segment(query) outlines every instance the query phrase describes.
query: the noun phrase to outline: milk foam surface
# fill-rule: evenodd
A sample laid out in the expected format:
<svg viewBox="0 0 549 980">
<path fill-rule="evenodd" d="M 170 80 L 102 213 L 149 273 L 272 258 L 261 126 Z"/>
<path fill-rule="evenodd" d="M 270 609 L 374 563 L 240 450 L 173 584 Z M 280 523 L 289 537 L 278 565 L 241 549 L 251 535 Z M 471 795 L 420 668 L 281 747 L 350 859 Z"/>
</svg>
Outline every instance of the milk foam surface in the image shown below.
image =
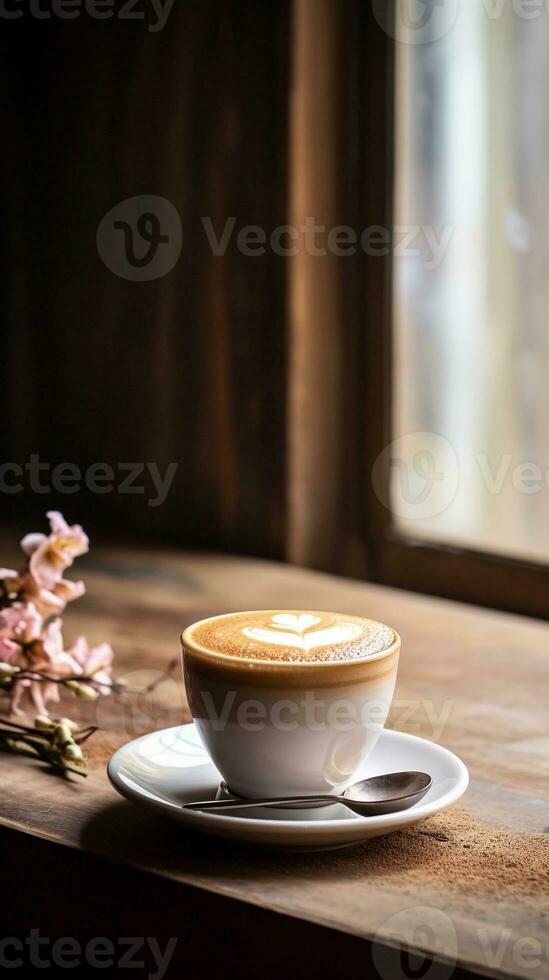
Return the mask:
<svg viewBox="0 0 549 980">
<path fill-rule="evenodd" d="M 396 636 L 391 628 L 371 620 L 349 615 L 324 612 L 270 610 L 265 611 L 229 614 L 198 623 L 190 631 L 193 641 L 203 648 L 213 653 L 250 660 L 261 660 L 266 662 L 329 663 L 361 660 L 382 653 L 394 644 Z"/>
</svg>

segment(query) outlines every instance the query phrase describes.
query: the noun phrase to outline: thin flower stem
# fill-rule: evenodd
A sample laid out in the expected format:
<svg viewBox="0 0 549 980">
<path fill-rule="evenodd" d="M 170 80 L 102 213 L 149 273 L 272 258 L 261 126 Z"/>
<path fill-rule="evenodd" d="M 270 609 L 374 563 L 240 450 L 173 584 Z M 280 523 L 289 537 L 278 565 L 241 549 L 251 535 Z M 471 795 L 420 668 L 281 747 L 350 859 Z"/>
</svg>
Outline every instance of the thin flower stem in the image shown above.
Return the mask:
<svg viewBox="0 0 549 980">
<path fill-rule="evenodd" d="M 26 741 L 28 736 L 12 730 L 8 729 L 0 728 L 0 738 L 11 738 L 20 741 Z M 43 734 L 41 730 L 27 729 L 22 729 L 27 733 L 31 734 L 39 738 L 43 738 L 44 741 L 49 741 L 49 736 L 45 731 Z"/>
<path fill-rule="evenodd" d="M 68 681 L 75 681 L 91 684 L 95 683 L 104 686 L 112 687 L 116 685 L 116 682 L 99 682 L 93 678 L 93 675 L 73 674 L 64 675 L 62 677 L 50 675 L 43 671 L 35 670 L 31 668 L 23 668 L 13 676 L 16 680 L 25 679 L 43 680 L 60 684 L 64 684 Z"/>
<path fill-rule="evenodd" d="M 13 723 L 15 730 L 0 727 L 0 746 L 4 746 L 8 751 L 34 758 L 38 758 L 61 772 L 69 772 L 83 777 L 87 776 L 85 772 L 67 765 L 53 757 L 51 753 L 51 733 L 47 730 L 27 728 L 17 723 Z M 83 737 L 74 740 L 77 745 L 84 741 L 97 730 L 97 726 L 89 726 L 80 733 Z M 10 741 L 16 744 L 8 744 L 8 740 Z"/>
<path fill-rule="evenodd" d="M 18 731 L 20 731 L 48 741 L 52 740 L 55 729 L 45 729 L 27 726 L 5 719 L 3 723 L 10 726 Z M 77 744 L 81 744 L 97 731 L 99 730 L 99 726 L 89 725 L 74 732 L 74 739 Z M 0 736 L 5 735 L 16 735 L 16 732 L 12 732 L 8 729 L 0 729 Z"/>
<path fill-rule="evenodd" d="M 62 773 L 70 772 L 84 778 L 88 775 L 83 771 L 58 762 L 48 756 L 44 749 L 43 745 L 37 740 L 22 736 L 17 739 L 18 743 L 28 746 L 31 751 L 28 751 L 18 744 L 14 746 L 10 746 L 4 743 L 7 750 L 19 754 L 36 759 L 37 755 L 43 761 Z M 0 731 L 0 746 L 3 742 L 3 735 L 13 736 L 14 732 L 4 732 Z"/>
<path fill-rule="evenodd" d="M 107 687 L 116 692 L 122 691 L 133 694 L 138 694 L 142 691 L 129 689 L 122 685 L 116 681 L 99 681 L 92 675 L 73 674 L 56 677 L 48 674 L 42 671 L 34 670 L 31 668 L 21 668 L 21 670 L 11 676 L 12 683 L 16 683 L 21 680 L 42 681 L 51 682 L 65 686 L 69 681 L 76 681 L 79 683 L 87 684 L 96 688 Z"/>
<path fill-rule="evenodd" d="M 31 757 L 35 759 L 37 758 L 36 752 L 27 750 L 23 747 L 13 747 L 9 746 L 8 750 L 17 754 L 23 755 L 30 758 Z"/>
<path fill-rule="evenodd" d="M 178 658 L 174 657 L 168 664 L 164 673 L 164 674 L 158 677 L 151 682 L 144 688 L 144 692 L 150 692 L 152 691 L 165 681 L 170 678 L 174 671 L 177 667 L 179 662 Z"/>
<path fill-rule="evenodd" d="M 26 726 L 19 723 L 14 722 L 8 719 L 4 719 L 3 723 L 19 730 L 26 732 L 31 732 L 44 731 L 45 734 L 49 731 L 47 729 L 43 730 L 32 727 Z"/>
<path fill-rule="evenodd" d="M 89 729 L 84 729 L 80 732 L 75 732 L 75 740 L 78 745 L 82 744 L 92 735 L 100 728 L 97 726 L 89 726 Z"/>
</svg>

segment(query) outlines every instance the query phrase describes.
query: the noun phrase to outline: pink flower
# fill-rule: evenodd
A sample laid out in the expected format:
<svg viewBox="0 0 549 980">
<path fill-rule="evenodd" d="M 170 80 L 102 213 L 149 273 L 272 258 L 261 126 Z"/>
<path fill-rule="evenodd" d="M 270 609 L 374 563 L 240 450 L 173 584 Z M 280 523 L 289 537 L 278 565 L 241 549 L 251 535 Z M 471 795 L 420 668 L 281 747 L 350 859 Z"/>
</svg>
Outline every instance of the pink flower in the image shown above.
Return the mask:
<svg viewBox="0 0 549 980">
<path fill-rule="evenodd" d="M 16 595 L 20 592 L 22 584 L 22 580 L 18 572 L 14 570 L 5 568 L 0 568 L 0 589 L 6 597 Z"/>
<path fill-rule="evenodd" d="M 25 536 L 21 542 L 22 549 L 29 557 L 28 567 L 19 580 L 18 591 L 33 601 L 41 615 L 45 618 L 62 613 L 67 603 L 83 595 L 85 591 L 84 583 L 62 579 L 64 570 L 72 565 L 74 558 L 87 552 L 89 543 L 87 537 L 79 525 L 69 526 L 59 512 L 52 511 L 47 514 L 50 521 L 51 532 L 49 536 L 38 533 L 32 533 Z"/>
<path fill-rule="evenodd" d="M 46 671 L 50 674 L 56 673 L 62 676 L 72 673 L 79 673 L 79 665 L 69 652 L 65 652 L 63 645 L 62 620 L 57 618 L 48 624 L 44 631 L 42 638 L 33 646 L 31 657 L 33 666 Z"/>
<path fill-rule="evenodd" d="M 18 667 L 22 671 L 11 676 L 11 710 L 20 715 L 23 698 L 28 697 L 35 711 L 47 715 L 46 702 L 59 700 L 59 682 L 68 677 L 84 677 L 92 679 L 94 688 L 102 693 L 109 693 L 113 653 L 110 645 L 105 643 L 90 649 L 85 638 L 81 636 L 70 650 L 65 650 L 59 616 L 67 604 L 85 593 L 84 582 L 63 579 L 64 570 L 73 564 L 74 559 L 88 551 L 88 538 L 79 525 L 68 525 L 61 513 L 53 510 L 47 514 L 51 526 L 49 535 L 34 533 L 26 535 L 20 543 L 28 558 L 26 566 L 20 574 L 12 569 L 0 568 L 0 660 Z M 30 674 L 41 674 L 35 680 Z"/>
<path fill-rule="evenodd" d="M 0 610 L 0 636 L 11 639 L 23 645 L 30 644 L 40 636 L 43 623 L 42 617 L 33 603 L 16 602 L 12 605 Z"/>
<path fill-rule="evenodd" d="M 20 651 L 20 645 L 7 637 L 0 637 L 0 661 L 10 663 L 14 663 L 17 655 Z"/>
<path fill-rule="evenodd" d="M 25 694 L 28 694 L 33 710 L 38 714 L 47 716 L 48 712 L 46 706 L 46 685 L 39 681 L 33 681 L 25 679 L 16 682 L 13 687 L 11 697 L 10 709 L 13 714 L 18 715 L 24 715 L 24 709 L 21 704 Z"/>
<path fill-rule="evenodd" d="M 41 588 L 28 571 L 23 578 L 23 593 L 32 600 L 45 620 L 52 615 L 60 615 L 64 610 L 67 602 L 77 598 L 85 593 L 85 587 L 83 581 L 76 582 L 62 579 L 55 585 L 53 590 Z"/>
<path fill-rule="evenodd" d="M 59 512 L 52 511 L 47 514 L 49 519 L 51 531 L 48 536 L 34 533 L 24 537 L 21 542 L 22 549 L 29 557 L 29 572 L 37 587 L 55 593 L 55 586 L 61 581 L 64 570 L 72 565 L 74 559 L 88 551 L 89 543 L 87 536 L 79 525 L 69 526 Z"/>
<path fill-rule="evenodd" d="M 9 663 L 17 663 L 23 646 L 31 643 L 39 637 L 42 629 L 42 618 L 33 604 L 17 602 L 12 605 L 0 610 L 0 660 Z"/>
<path fill-rule="evenodd" d="M 109 643 L 102 643 L 96 647 L 90 648 L 85 637 L 81 636 L 77 640 L 69 652 L 81 669 L 83 674 L 88 677 L 92 677 L 94 681 L 102 685 L 99 689 L 101 693 L 106 694 L 110 693 L 109 681 L 110 683 L 113 652 Z"/>
<path fill-rule="evenodd" d="M 54 595 L 57 600 L 64 603 L 71 602 L 85 594 L 85 585 L 82 580 L 76 581 L 61 579 L 55 587 Z"/>
<path fill-rule="evenodd" d="M 44 672 L 54 679 L 81 673 L 81 668 L 74 658 L 63 649 L 62 625 L 61 619 L 55 619 L 45 629 L 41 637 L 36 639 L 25 653 L 21 651 L 15 662 L 24 669 Z M 39 714 L 47 714 L 46 701 L 59 701 L 58 685 L 55 680 L 48 681 L 25 678 L 15 683 L 12 692 L 11 710 L 17 714 L 22 713 L 20 705 L 24 694 L 27 693 L 33 706 Z"/>
</svg>

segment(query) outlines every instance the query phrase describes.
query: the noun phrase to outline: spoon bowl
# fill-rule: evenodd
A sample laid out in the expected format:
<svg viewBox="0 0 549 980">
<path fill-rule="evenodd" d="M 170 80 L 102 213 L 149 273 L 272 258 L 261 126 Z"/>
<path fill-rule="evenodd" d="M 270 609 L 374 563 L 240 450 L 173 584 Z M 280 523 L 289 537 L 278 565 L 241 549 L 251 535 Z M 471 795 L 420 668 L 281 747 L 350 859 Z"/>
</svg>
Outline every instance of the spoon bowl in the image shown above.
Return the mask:
<svg viewBox="0 0 549 980">
<path fill-rule="evenodd" d="M 416 771 L 405 771 L 374 776 L 350 785 L 340 796 L 327 795 L 277 798 L 249 799 L 217 799 L 184 804 L 184 808 L 190 810 L 220 811 L 246 809 L 257 807 L 293 807 L 297 805 L 328 804 L 339 802 L 361 816 L 373 816 L 408 809 L 424 797 L 433 782 L 427 773 Z"/>
<path fill-rule="evenodd" d="M 410 808 L 428 792 L 432 782 L 431 778 L 427 773 L 416 771 L 403 771 L 368 778 L 354 784 L 346 789 L 338 799 L 355 812 L 364 815 L 377 815 Z"/>
</svg>

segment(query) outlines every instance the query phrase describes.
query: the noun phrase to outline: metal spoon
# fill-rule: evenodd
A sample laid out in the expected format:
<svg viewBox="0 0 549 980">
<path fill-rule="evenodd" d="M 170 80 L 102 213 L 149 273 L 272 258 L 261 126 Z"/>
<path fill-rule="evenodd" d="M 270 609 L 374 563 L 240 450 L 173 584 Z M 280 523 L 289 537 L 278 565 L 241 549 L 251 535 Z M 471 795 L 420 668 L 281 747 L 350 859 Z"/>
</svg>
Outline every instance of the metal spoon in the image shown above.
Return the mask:
<svg viewBox="0 0 549 980">
<path fill-rule="evenodd" d="M 352 811 L 363 816 L 381 815 L 410 808 L 426 794 L 432 783 L 431 777 L 423 772 L 407 771 L 371 777 L 351 785 L 340 796 L 328 795 L 277 798 L 212 800 L 184 804 L 183 808 L 190 810 L 215 810 L 244 809 L 264 806 L 269 807 L 320 804 L 342 803 Z"/>
</svg>

